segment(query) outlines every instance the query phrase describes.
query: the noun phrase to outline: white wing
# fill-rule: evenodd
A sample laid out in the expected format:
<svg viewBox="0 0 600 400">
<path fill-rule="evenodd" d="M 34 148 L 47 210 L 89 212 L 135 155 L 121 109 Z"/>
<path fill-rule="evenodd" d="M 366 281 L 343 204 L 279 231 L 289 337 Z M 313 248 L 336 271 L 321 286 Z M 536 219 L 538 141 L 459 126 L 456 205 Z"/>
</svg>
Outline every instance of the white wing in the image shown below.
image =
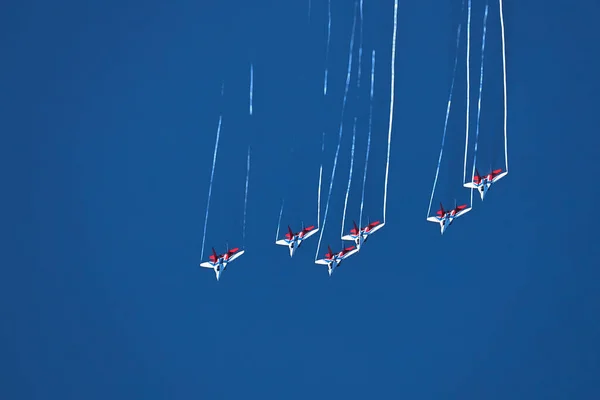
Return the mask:
<svg viewBox="0 0 600 400">
<path fill-rule="evenodd" d="M 477 189 L 480 185 L 481 184 L 476 184 L 473 182 L 469 182 L 462 185 L 466 188 Z"/>
<path fill-rule="evenodd" d="M 430 216 L 432 217 L 428 217 L 427 220 L 428 221 L 432 222 L 439 223 L 440 219 L 439 217 L 435 216 Z"/>
<path fill-rule="evenodd" d="M 319 228 L 316 228 L 306 233 L 302 238 L 302 240 L 305 240 L 311 236 L 319 231 Z"/>
<path fill-rule="evenodd" d="M 277 245 L 279 245 L 288 246 L 288 242 L 284 239 L 280 239 L 282 240 L 278 240 L 274 243 Z"/>
<path fill-rule="evenodd" d="M 204 262 L 200 264 L 200 268 L 201 267 L 213 269 L 215 267 L 209 262 Z"/>
<path fill-rule="evenodd" d="M 346 235 L 341 237 L 342 240 L 350 241 L 354 241 L 355 239 L 356 238 L 350 235 Z"/>
<path fill-rule="evenodd" d="M 492 182 L 495 182 L 499 180 L 508 174 L 508 172 L 504 172 L 500 174 L 492 179 Z"/>
<path fill-rule="evenodd" d="M 324 259 L 320 259 L 315 261 L 316 264 L 326 265 L 330 264 L 328 263 L 330 262 Z"/>
<path fill-rule="evenodd" d="M 354 249 L 345 254 L 341 257 L 340 256 L 341 260 L 342 260 L 347 258 L 359 251 L 357 248 Z"/>
<path fill-rule="evenodd" d="M 243 251 L 240 251 L 231 256 L 227 261 L 227 262 L 231 262 L 243 254 L 244 254 L 245 250 L 241 250 Z"/>
<path fill-rule="evenodd" d="M 374 227 L 370 230 L 369 234 L 371 234 L 383 227 L 386 224 L 384 223 L 381 224 Z"/>
<path fill-rule="evenodd" d="M 455 218 L 457 218 L 465 214 L 471 210 L 473 208 L 471 207 L 468 208 L 460 211 L 455 215 Z"/>
</svg>

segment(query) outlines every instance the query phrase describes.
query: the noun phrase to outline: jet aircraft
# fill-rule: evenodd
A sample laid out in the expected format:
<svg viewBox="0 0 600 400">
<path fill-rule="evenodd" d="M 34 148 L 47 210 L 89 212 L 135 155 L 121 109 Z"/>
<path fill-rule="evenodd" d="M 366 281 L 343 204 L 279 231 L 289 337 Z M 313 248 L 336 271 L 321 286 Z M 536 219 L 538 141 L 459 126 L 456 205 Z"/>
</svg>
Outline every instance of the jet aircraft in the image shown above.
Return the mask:
<svg viewBox="0 0 600 400">
<path fill-rule="evenodd" d="M 342 240 L 353 241 L 355 242 L 356 246 L 359 251 L 363 243 L 366 243 L 370 235 L 384 226 L 380 221 L 376 221 L 369 224 L 363 228 L 359 229 L 355 221 L 353 221 L 354 227 L 350 230 L 350 234 L 346 235 L 341 238 Z"/>
<path fill-rule="evenodd" d="M 448 226 L 452 224 L 455 219 L 463 215 L 471 210 L 471 206 L 467 208 L 467 204 L 457 206 L 453 209 L 449 211 L 444 209 L 442 204 L 440 202 L 440 210 L 437 211 L 437 216 L 432 216 L 427 218 L 428 221 L 433 222 L 440 223 L 441 233 L 443 235 Z"/>
<path fill-rule="evenodd" d="M 329 245 L 328 250 L 323 259 L 316 260 L 315 262 L 316 264 L 327 265 L 328 267 L 329 276 L 331 276 L 333 272 L 341 263 L 345 259 L 359 251 L 355 246 L 351 246 L 342 250 L 334 255 Z"/>
<path fill-rule="evenodd" d="M 481 176 L 475 168 L 475 174 L 472 182 L 468 182 L 464 184 L 464 187 L 478 190 L 480 194 L 481 200 L 483 201 L 485 196 L 490 189 L 492 184 L 507 175 L 507 172 L 502 172 L 502 169 L 491 170 L 493 171 L 485 176 Z"/>
<path fill-rule="evenodd" d="M 293 257 L 297 248 L 299 248 L 303 242 L 305 240 L 317 232 L 318 232 L 319 228 L 315 228 L 315 226 L 303 227 L 301 231 L 294 234 L 289 225 L 288 226 L 288 231 L 285 235 L 284 239 L 277 240 L 275 243 L 278 245 L 289 246 L 290 257 Z"/>
<path fill-rule="evenodd" d="M 216 276 L 218 282 L 222 273 L 226 268 L 228 264 L 237 258 L 244 254 L 245 250 L 239 250 L 239 248 L 228 249 L 226 253 L 218 255 L 213 246 L 212 253 L 209 257 L 209 261 L 200 263 L 200 266 L 206 268 L 210 268 L 214 269 Z"/>
</svg>

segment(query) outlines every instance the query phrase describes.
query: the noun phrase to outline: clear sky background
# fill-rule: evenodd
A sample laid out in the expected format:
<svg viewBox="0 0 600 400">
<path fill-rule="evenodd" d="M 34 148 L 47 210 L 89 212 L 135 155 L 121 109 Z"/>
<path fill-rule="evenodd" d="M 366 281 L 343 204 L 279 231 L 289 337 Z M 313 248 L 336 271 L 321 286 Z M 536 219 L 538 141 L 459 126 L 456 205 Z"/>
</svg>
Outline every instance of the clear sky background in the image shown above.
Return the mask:
<svg viewBox="0 0 600 400">
<path fill-rule="evenodd" d="M 0 117 L 4 226 L 0 283 L 0 397 L 4 399 L 299 399 L 314 398 L 499 399 L 598 399 L 600 395 L 600 263 L 594 223 L 599 189 L 595 181 L 598 156 L 598 1 L 506 1 L 504 11 L 507 43 L 509 175 L 494 186 L 483 204 L 475 197 L 473 211 L 456 221 L 443 237 L 425 218 L 439 150 L 454 56 L 457 23 L 467 20 L 459 0 L 399 1 L 395 105 L 386 226 L 329 278 L 325 267 L 313 263 L 318 238 L 310 238 L 292 260 L 286 248 L 273 245 L 279 208 L 285 197 L 284 225 L 315 224 L 318 170 L 323 161 L 323 207 L 328 189 L 339 126 L 354 2 L 333 0 L 328 97 L 322 95 L 327 21 L 327 2 L 313 0 L 310 21 L 307 1 L 66 1 L 54 3 L 31 0 L 0 5 Z M 381 219 L 389 107 L 393 1 L 364 0 L 362 84 L 357 90 L 355 53 L 341 148 L 321 254 L 328 243 L 337 251 L 348 170 L 353 117 L 358 117 L 354 179 L 348 205 L 348 222 L 357 218 L 366 145 L 370 52 L 376 50 L 374 115 L 364 218 Z M 502 87 L 498 3 L 490 2 L 481 126 L 480 170 L 502 163 Z M 468 201 L 469 190 L 461 188 L 465 117 L 465 43 L 463 34 L 454 102 L 434 205 Z M 204 219 L 217 122 L 222 113 L 223 122 L 207 230 L 206 249 L 245 246 L 246 254 L 230 265 L 218 283 L 212 271 L 199 268 Z M 471 100 L 475 119 L 484 1 L 473 0 Z M 241 236 L 247 146 L 253 148 L 245 244 Z M 254 116 L 248 114 L 250 63 L 254 64 Z M 325 156 L 321 156 L 321 132 L 325 132 Z"/>
</svg>

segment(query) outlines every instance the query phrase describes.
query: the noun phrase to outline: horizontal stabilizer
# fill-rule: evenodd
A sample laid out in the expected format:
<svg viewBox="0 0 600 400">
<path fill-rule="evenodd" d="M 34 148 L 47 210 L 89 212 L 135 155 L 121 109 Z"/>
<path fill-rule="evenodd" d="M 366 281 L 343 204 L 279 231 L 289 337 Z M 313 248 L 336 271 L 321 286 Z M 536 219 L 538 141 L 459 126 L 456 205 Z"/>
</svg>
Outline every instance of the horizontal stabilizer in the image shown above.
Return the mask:
<svg viewBox="0 0 600 400">
<path fill-rule="evenodd" d="M 230 262 L 234 260 L 244 254 L 245 250 L 241 250 L 243 251 L 240 251 L 236 253 L 229 258 L 228 262 Z"/>
<path fill-rule="evenodd" d="M 319 228 L 315 229 L 314 229 L 306 233 L 302 238 L 304 240 L 308 238 L 313 235 L 319 231 Z"/>
<path fill-rule="evenodd" d="M 495 182 L 504 177 L 509 173 L 507 172 L 505 172 L 500 174 L 495 177 L 494 176 L 493 182 Z"/>
</svg>

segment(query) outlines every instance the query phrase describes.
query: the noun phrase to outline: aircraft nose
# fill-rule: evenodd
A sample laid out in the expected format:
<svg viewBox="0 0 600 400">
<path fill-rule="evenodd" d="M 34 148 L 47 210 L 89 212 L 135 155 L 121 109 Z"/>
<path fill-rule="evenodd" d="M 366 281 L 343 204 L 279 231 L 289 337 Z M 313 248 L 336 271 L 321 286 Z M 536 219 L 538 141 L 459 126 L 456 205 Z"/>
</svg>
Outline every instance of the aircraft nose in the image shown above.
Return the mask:
<svg viewBox="0 0 600 400">
<path fill-rule="evenodd" d="M 215 270 L 216 278 L 218 282 L 220 278 L 221 271 Z"/>
<path fill-rule="evenodd" d="M 331 268 L 329 269 L 328 270 L 329 276 L 331 276 L 333 271 L 333 269 Z"/>
</svg>

